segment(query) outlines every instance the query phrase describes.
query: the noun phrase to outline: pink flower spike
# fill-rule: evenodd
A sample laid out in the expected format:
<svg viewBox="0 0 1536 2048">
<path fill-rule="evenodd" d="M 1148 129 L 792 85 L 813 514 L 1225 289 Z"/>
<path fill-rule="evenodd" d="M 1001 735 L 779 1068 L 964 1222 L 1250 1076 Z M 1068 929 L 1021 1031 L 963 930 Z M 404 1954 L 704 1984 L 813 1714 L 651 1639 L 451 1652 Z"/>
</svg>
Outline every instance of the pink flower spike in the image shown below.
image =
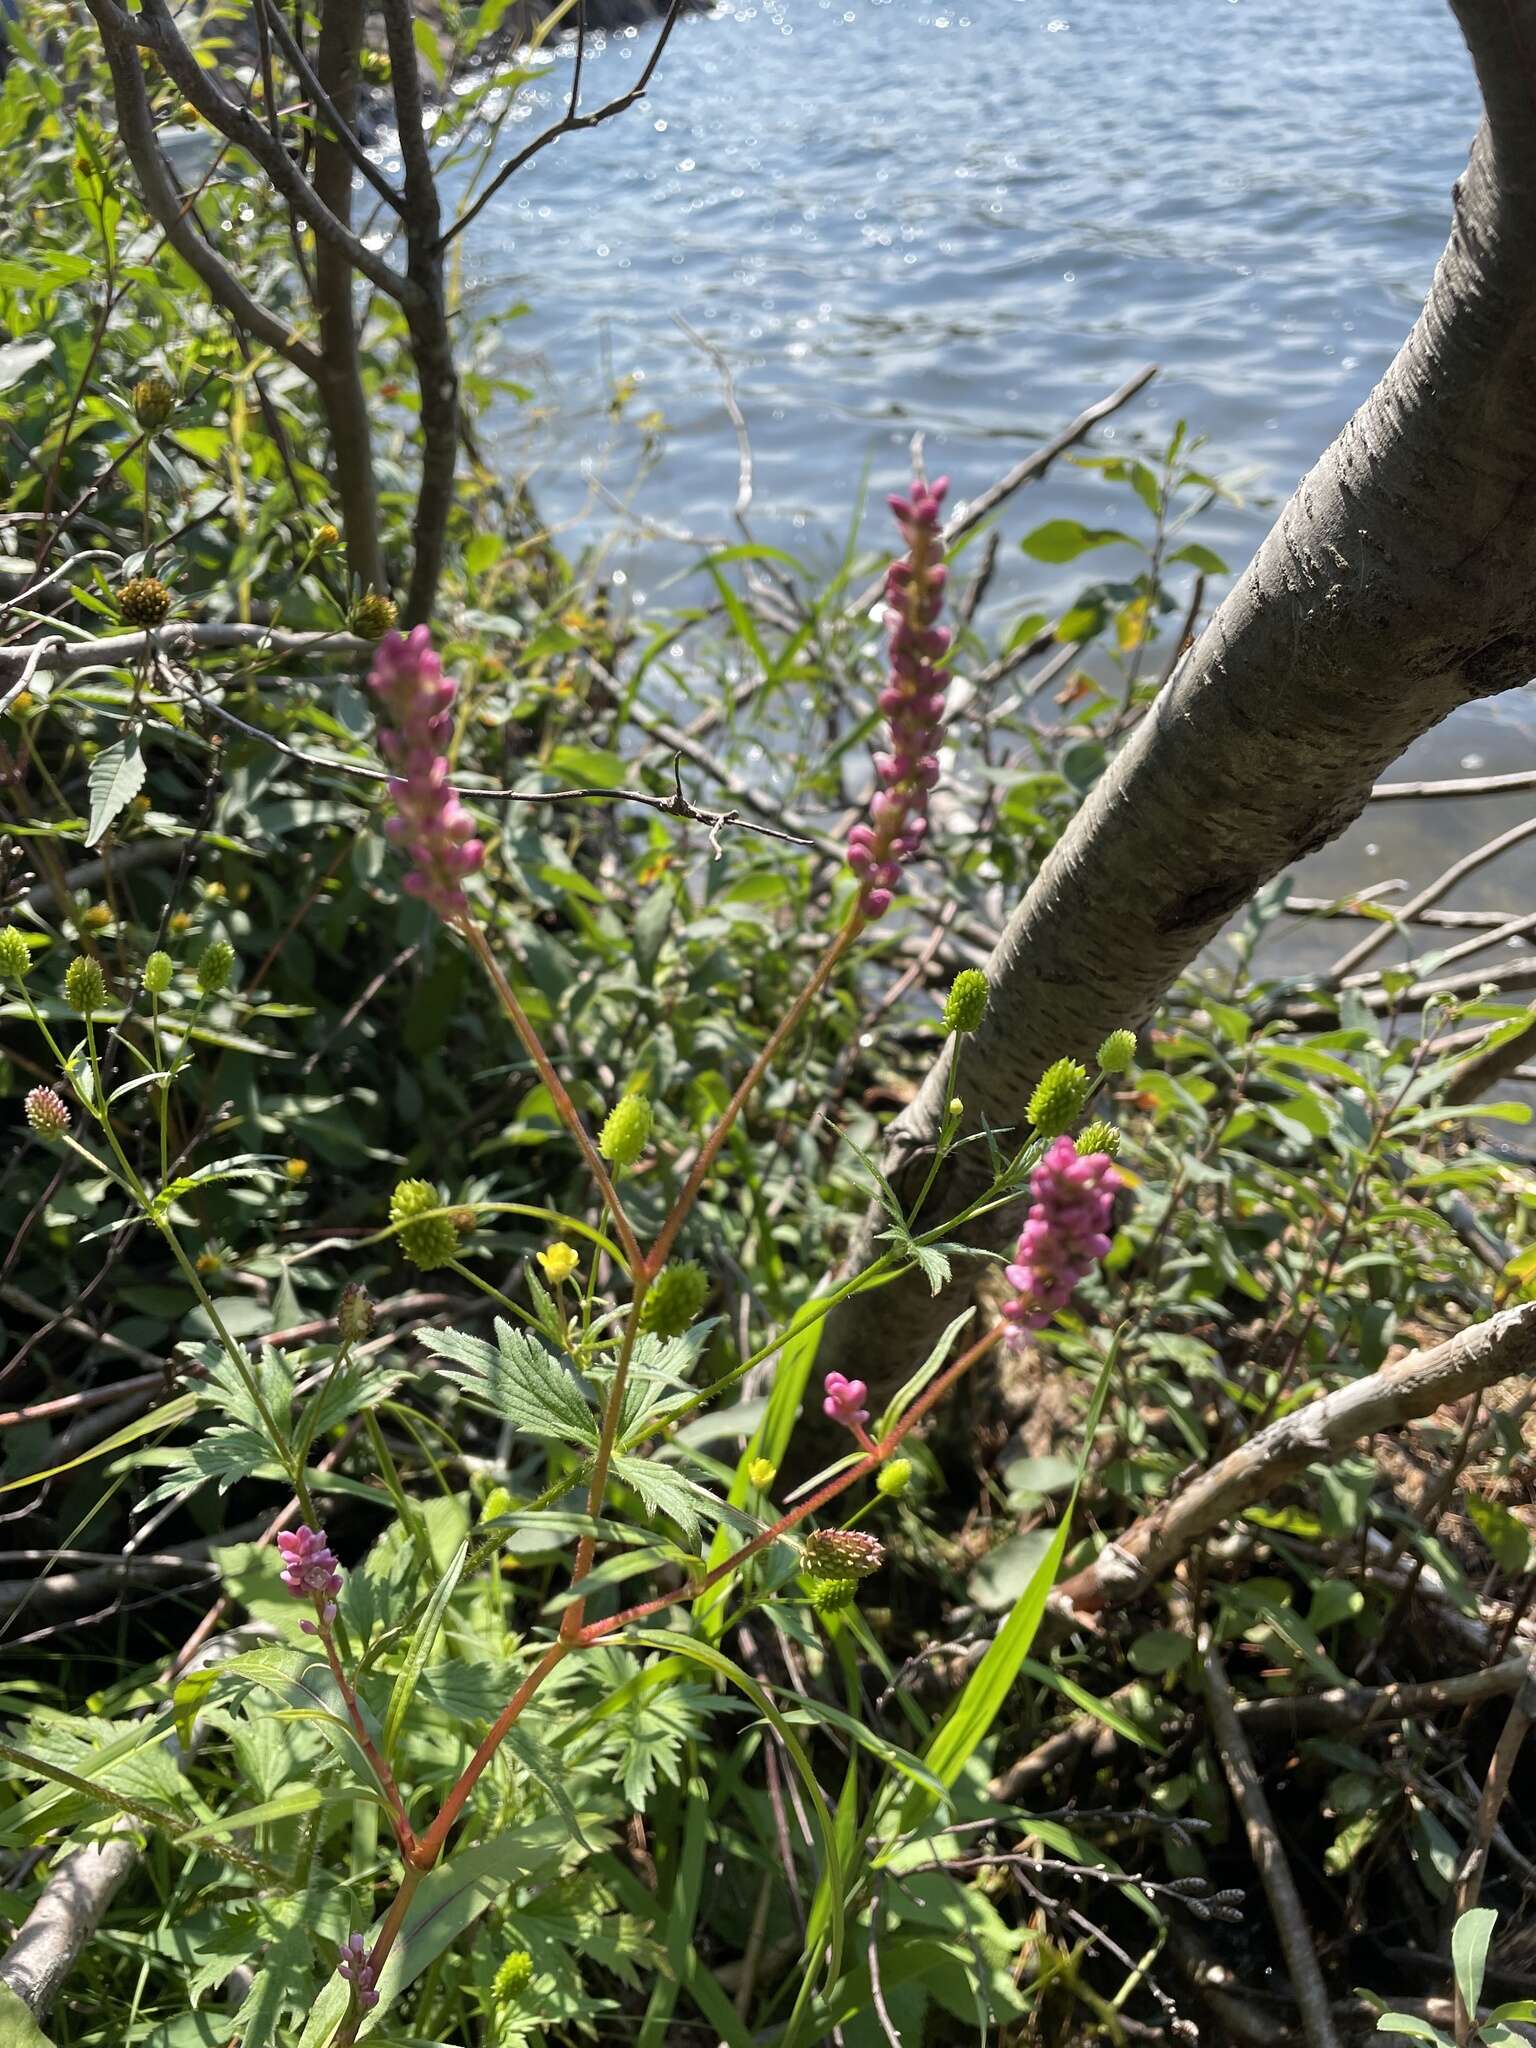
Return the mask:
<svg viewBox="0 0 1536 2048">
<path fill-rule="evenodd" d="M 850 1429 L 860 1429 L 869 1422 L 869 1410 L 864 1405 L 868 1390 L 863 1380 L 846 1378 L 841 1372 L 831 1371 L 825 1375 L 823 1411 L 828 1418 Z"/>
</svg>

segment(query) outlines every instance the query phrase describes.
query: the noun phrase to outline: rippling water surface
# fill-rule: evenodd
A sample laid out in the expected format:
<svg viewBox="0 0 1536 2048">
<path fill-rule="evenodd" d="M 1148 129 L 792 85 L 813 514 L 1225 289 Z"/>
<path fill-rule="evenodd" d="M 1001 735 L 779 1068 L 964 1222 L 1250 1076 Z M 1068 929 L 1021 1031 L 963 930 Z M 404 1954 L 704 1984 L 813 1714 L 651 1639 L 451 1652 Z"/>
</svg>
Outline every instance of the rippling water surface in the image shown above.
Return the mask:
<svg viewBox="0 0 1536 2048">
<path fill-rule="evenodd" d="M 469 235 L 465 271 L 483 304 L 532 308 L 504 329 L 502 368 L 535 388 L 534 406 L 506 409 L 498 425 L 507 456 L 533 465 L 541 508 L 596 533 L 615 518 L 591 480 L 627 498 L 643 467 L 640 419 L 655 410 L 667 425 L 662 458 L 633 494 L 637 511 L 662 524 L 722 536 L 737 489 L 737 444 L 711 364 L 678 328 L 677 315 L 725 353 L 751 433 L 758 534 L 812 553 L 845 528 L 866 471 L 881 489 L 902 472 L 909 435 L 924 428 L 931 462 L 967 493 L 1149 359 L 1162 365 L 1154 387 L 1099 435 L 1101 447 L 1164 435 L 1179 416 L 1209 438 L 1208 465 L 1243 488 L 1244 506 L 1216 512 L 1204 535 L 1238 566 L 1265 532 L 1275 507 L 1369 389 L 1411 324 L 1430 276 L 1478 114 L 1471 67 L 1445 0 L 746 0 L 678 27 L 644 102 L 604 128 L 564 138 L 518 176 Z M 1414 766 L 1522 765 L 1531 747 L 1512 699 L 1420 743 Z M 1327 871 L 1339 883 L 1377 876 L 1402 839 L 1444 841 L 1464 832 L 1444 807 L 1394 807 L 1389 831 L 1355 833 Z M 611 37 L 587 59 L 584 105 L 628 87 L 646 58 L 655 31 Z M 1060 471 L 1049 486 L 1051 514 L 1124 516 L 1091 479 Z M 637 602 L 680 552 L 637 536 L 627 566 Z M 532 95 L 531 118 L 546 119 L 570 81 L 567 48 Z M 1049 573 L 1009 550 L 1010 600 L 1047 591 Z M 619 380 L 639 380 L 617 423 L 607 406 Z"/>
</svg>

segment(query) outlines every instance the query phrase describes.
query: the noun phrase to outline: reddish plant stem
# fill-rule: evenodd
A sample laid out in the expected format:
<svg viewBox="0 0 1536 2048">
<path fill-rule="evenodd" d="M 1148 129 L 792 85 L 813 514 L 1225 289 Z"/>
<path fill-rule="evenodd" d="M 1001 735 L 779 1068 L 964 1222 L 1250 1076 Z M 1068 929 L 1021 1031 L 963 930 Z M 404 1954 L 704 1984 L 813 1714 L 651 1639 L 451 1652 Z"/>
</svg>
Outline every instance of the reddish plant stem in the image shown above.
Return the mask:
<svg viewBox="0 0 1536 2048">
<path fill-rule="evenodd" d="M 427 1832 L 416 1840 L 409 1854 L 410 1863 L 421 1873 L 431 1868 L 442 1851 L 448 1835 L 464 1807 L 476 1783 L 493 1758 L 505 1736 L 543 1682 L 569 1653 L 571 1645 L 562 1640 L 555 1640 L 512 1695 L 444 1801 Z"/>
<path fill-rule="evenodd" d="M 423 1870 L 408 1864 L 398 1890 L 367 1959 L 376 1983 L 384 1965 L 399 1935 L 412 1899 L 425 1874 Z M 364 2013 L 353 1996 L 351 2007 L 340 2032 L 333 2037 L 332 2048 L 353 2048 Z"/>
<path fill-rule="evenodd" d="M 403 1801 L 389 1766 L 374 1742 L 364 1722 L 357 1697 L 340 1662 L 329 1625 L 321 1620 L 317 1632 L 333 1677 L 346 1705 L 356 1738 L 374 1774 L 391 1815 L 392 1825 L 403 1854 L 410 1860 L 416 1839 L 410 1825 Z"/>
<path fill-rule="evenodd" d="M 532 1024 L 496 960 L 482 927 L 468 915 L 457 920 L 456 928 L 467 941 L 486 974 L 510 1023 L 548 1090 L 558 1112 L 577 1143 L 601 1195 L 610 1212 L 633 1279 L 638 1279 L 647 1261 L 602 1158 L 575 1105 Z"/>
<path fill-rule="evenodd" d="M 775 1057 L 796 1028 L 862 929 L 865 921 L 855 912 L 836 934 L 807 983 L 768 1038 L 703 1144 L 648 1256 L 651 1276 L 661 1269 L 704 1183 L 738 1116 Z"/>
</svg>

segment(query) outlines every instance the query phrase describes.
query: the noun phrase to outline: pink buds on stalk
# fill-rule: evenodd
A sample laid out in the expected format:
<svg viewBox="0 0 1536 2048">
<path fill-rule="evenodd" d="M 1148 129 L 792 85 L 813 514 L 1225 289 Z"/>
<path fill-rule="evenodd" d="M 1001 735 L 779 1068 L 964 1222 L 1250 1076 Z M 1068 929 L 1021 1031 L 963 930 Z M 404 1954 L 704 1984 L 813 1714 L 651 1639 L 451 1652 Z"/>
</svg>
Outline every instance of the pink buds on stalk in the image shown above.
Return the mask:
<svg viewBox="0 0 1536 2048">
<path fill-rule="evenodd" d="M 866 919 L 878 919 L 891 905 L 903 862 L 916 855 L 926 834 L 928 795 L 940 776 L 937 755 L 949 674 L 940 664 L 950 646 L 950 632 L 937 624 L 945 583 L 940 516 L 947 478 L 930 486 L 915 480 L 909 498 L 894 496 L 888 500 L 908 549 L 905 557 L 892 563 L 885 579 L 890 674 L 878 701 L 888 720 L 889 749 L 874 757 L 881 786 L 870 802 L 870 822 L 856 824 L 849 834 L 848 861 L 862 882 L 858 908 Z"/>
<path fill-rule="evenodd" d="M 869 1422 L 869 1410 L 864 1405 L 868 1390 L 863 1380 L 845 1378 L 840 1372 L 832 1371 L 825 1375 L 823 1412 L 831 1420 L 851 1430 L 860 1430 Z"/>
<path fill-rule="evenodd" d="M 405 636 L 391 631 L 380 644 L 368 680 L 389 723 L 380 725 L 379 747 L 392 772 L 388 787 L 395 809 L 383 828 L 412 863 L 403 885 L 447 922 L 468 909 L 462 881 L 482 866 L 485 851 L 470 814 L 448 783 L 447 742 L 452 728 L 451 707 L 457 686 L 445 677 L 426 626 L 418 625 Z"/>
<path fill-rule="evenodd" d="M 280 1533 L 276 1540 L 283 1564 L 282 1581 L 295 1598 L 310 1598 L 315 1602 L 321 1626 L 328 1627 L 336 1615 L 335 1597 L 341 1589 L 342 1582 L 336 1557 L 331 1551 L 323 1532 L 301 1527 L 294 1531 Z M 320 1633 L 315 1623 L 306 1621 L 300 1625 L 307 1633 Z"/>
<path fill-rule="evenodd" d="M 353 1987 L 358 2007 L 366 2012 L 378 2004 L 378 1997 L 374 1973 L 367 1960 L 367 1944 L 363 1934 L 354 1932 L 340 1951 L 338 1974 Z"/>
<path fill-rule="evenodd" d="M 1016 1292 L 1003 1306 L 1002 1314 L 1018 1331 L 1043 1328 L 1069 1300 L 1077 1285 L 1109 1250 L 1113 1198 L 1121 1183 L 1109 1155 L 1102 1152 L 1079 1156 L 1071 1136 L 1057 1136 L 1032 1171 L 1031 1186 L 1034 1200 L 1017 1244 L 1016 1263 L 1007 1266 L 1006 1277 Z"/>
</svg>

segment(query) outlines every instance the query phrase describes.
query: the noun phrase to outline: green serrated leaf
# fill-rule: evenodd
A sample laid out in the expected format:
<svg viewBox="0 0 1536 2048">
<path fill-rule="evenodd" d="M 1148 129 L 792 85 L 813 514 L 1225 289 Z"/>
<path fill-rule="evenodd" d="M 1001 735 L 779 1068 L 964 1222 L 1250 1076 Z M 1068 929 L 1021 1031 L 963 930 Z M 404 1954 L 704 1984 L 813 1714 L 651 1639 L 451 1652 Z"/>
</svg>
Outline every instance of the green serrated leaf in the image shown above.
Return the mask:
<svg viewBox="0 0 1536 2048">
<path fill-rule="evenodd" d="M 88 777 L 91 807 L 85 846 L 95 846 L 117 818 L 141 791 L 146 777 L 146 765 L 135 733 L 101 750 L 92 761 Z"/>
</svg>

